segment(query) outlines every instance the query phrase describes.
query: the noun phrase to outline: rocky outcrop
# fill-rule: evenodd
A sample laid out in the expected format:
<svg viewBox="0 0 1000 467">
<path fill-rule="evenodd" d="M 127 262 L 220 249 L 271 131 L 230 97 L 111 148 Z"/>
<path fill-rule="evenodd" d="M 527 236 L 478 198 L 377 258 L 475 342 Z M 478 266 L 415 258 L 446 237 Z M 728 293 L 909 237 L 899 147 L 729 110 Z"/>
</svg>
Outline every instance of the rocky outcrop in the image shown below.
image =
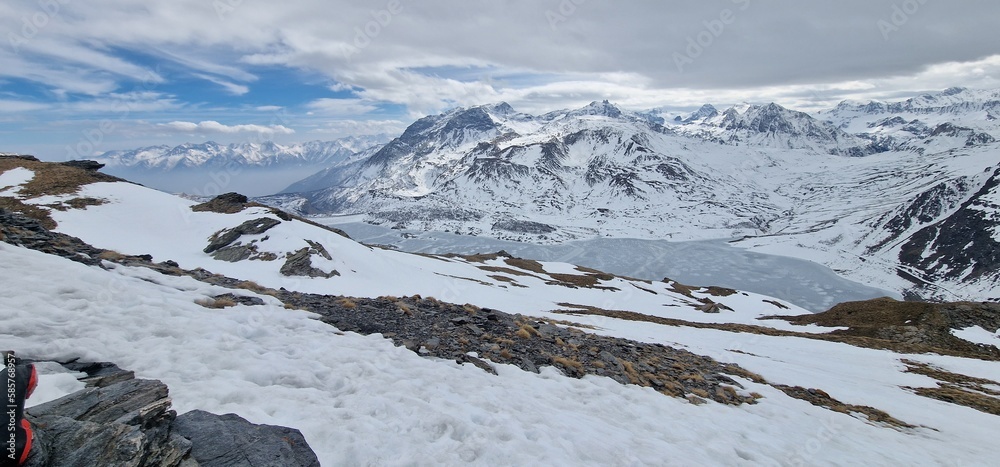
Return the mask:
<svg viewBox="0 0 1000 467">
<path fill-rule="evenodd" d="M 235 414 L 217 415 L 205 411 L 195 410 L 180 416 L 174 421 L 173 428 L 176 433 L 192 442 L 191 455 L 201 467 L 249 467 L 288 466 L 319 467 L 319 461 L 299 430 L 280 426 L 262 425 L 255 425 Z"/>
<path fill-rule="evenodd" d="M 131 379 L 102 387 L 89 388 L 51 402 L 28 409 L 26 417 L 34 427 L 36 440 L 27 465 L 31 467 L 76 465 L 91 465 L 140 466 L 149 465 L 166 466 L 195 465 L 190 460 L 191 441 L 171 432 L 171 425 L 176 415 L 170 408 L 167 387 L 159 381 Z"/>
<path fill-rule="evenodd" d="M 913 282 L 919 291 L 926 289 L 933 295 L 934 281 L 943 280 L 962 282 L 970 282 L 987 278 L 997 278 L 1000 270 L 1000 241 L 993 235 L 1000 222 L 1000 208 L 993 200 L 1000 191 L 1000 168 L 997 168 L 983 187 L 962 204 L 957 211 L 939 222 L 928 226 L 915 233 L 900 249 L 899 258 L 900 263 L 925 274 L 925 278 L 917 278 L 903 270 L 898 271 L 900 276 Z"/>
<path fill-rule="evenodd" d="M 51 232 L 42 225 L 40 221 L 15 212 L 0 209 L 0 240 L 12 244 L 70 259 L 74 261 L 89 265 L 96 265 L 100 263 L 99 255 L 104 251 L 93 247 L 74 237 L 59 233 Z"/>
<path fill-rule="evenodd" d="M 27 409 L 26 418 L 32 423 L 35 439 L 26 467 L 86 466 L 159 466 L 176 467 L 215 466 L 319 466 L 317 458 L 300 432 L 290 428 L 253 424 L 233 414 L 220 416 L 201 411 L 194 411 L 180 417 L 172 410 L 167 386 L 158 380 L 135 379 L 134 374 L 109 363 L 64 363 L 69 370 L 86 372 L 87 388 L 59 399 Z"/>
<path fill-rule="evenodd" d="M 212 253 L 230 245 L 244 235 L 254 235 L 261 234 L 281 223 L 280 220 L 265 217 L 244 222 L 238 226 L 231 229 L 224 229 L 214 234 L 209 240 L 209 245 L 203 251 L 206 253 Z"/>
<path fill-rule="evenodd" d="M 591 334 L 576 328 L 563 326 L 571 323 L 540 320 L 469 305 L 460 306 L 420 297 L 344 298 L 280 291 L 275 295 L 284 303 L 320 314 L 323 320 L 341 330 L 363 334 L 379 334 L 421 355 L 472 364 L 494 374 L 493 363 L 515 365 L 526 371 L 537 372 L 544 366 L 556 367 L 570 377 L 580 378 L 587 375 L 604 376 L 623 384 L 633 384 L 650 387 L 666 395 L 685 397 L 697 404 L 708 398 L 724 404 L 754 403 L 755 397 L 735 390 L 742 387 L 732 376 L 761 381 L 760 377 L 740 367 L 724 363 L 680 349 Z"/>
<path fill-rule="evenodd" d="M 230 214 L 240 212 L 247 207 L 248 198 L 242 194 L 230 192 L 218 196 L 207 202 L 196 205 L 191 207 L 192 211 L 199 212 L 212 212 Z"/>
<path fill-rule="evenodd" d="M 90 160 L 73 160 L 60 163 L 65 166 L 77 168 L 89 171 L 96 171 L 106 166 L 105 165 L 96 161 Z"/>
<path fill-rule="evenodd" d="M 328 273 L 312 265 L 312 255 L 320 255 L 330 261 L 332 257 L 322 244 L 310 240 L 306 240 L 310 247 L 301 249 L 288 255 L 285 262 L 280 269 L 280 273 L 286 276 L 292 276 L 315 277 L 328 278 L 341 275 L 338 271 L 334 270 Z"/>
</svg>

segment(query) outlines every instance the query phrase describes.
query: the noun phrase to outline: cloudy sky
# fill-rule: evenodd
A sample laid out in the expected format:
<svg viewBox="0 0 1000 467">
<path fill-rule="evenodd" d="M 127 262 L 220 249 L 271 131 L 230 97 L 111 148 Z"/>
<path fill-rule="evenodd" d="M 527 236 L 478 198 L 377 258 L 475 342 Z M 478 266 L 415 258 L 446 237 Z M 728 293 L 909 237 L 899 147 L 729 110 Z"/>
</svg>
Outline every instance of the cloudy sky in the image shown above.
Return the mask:
<svg viewBox="0 0 1000 467">
<path fill-rule="evenodd" d="M 149 145 L 207 141 L 232 142 L 262 139 L 290 142 L 399 131 L 415 118 L 459 106 L 507 101 L 518 110 L 533 113 L 578 106 L 606 98 L 626 108 L 688 110 L 706 103 L 772 102 L 808 111 L 833 105 L 844 99 L 893 99 L 954 86 L 1000 88 L 1000 3 L 993 0 L 717 0 L 713 1 L 509 0 L 377 0 L 361 1 L 283 0 L 175 0 L 156 2 L 125 0 L 3 0 L 0 11 L 0 151 L 28 152 L 52 160 Z"/>
</svg>

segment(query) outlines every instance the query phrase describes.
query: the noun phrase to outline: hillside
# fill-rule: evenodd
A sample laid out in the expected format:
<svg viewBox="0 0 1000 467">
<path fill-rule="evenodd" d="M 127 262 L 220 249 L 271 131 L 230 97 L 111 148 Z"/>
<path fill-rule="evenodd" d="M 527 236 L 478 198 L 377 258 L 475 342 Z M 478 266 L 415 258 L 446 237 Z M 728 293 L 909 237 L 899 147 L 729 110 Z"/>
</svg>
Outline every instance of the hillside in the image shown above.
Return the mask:
<svg viewBox="0 0 1000 467">
<path fill-rule="evenodd" d="M 623 278 L 566 264 L 514 258 L 501 253 L 466 257 L 417 255 L 369 247 L 301 218 L 232 195 L 201 204 L 125 182 L 109 180 L 87 168 L 3 158 L 0 193 L 8 209 L 0 217 L 4 279 L 0 284 L 0 339 L 26 356 L 52 360 L 112 361 L 169 385 L 177 411 L 235 412 L 250 421 L 298 428 L 325 465 L 404 462 L 526 464 L 543 462 L 604 465 L 669 462 L 681 464 L 840 463 L 984 463 L 992 459 L 992 440 L 1000 425 L 996 409 L 998 380 L 995 310 L 961 303 L 942 311 L 919 308 L 908 311 L 876 302 L 809 318 L 803 310 L 769 297 L 734 290 Z M 851 314 L 891 308 L 880 316 L 898 332 L 881 335 L 856 329 Z M 905 332 L 912 325 L 934 339 Z M 767 315 L 801 315 L 778 321 Z"/>
</svg>

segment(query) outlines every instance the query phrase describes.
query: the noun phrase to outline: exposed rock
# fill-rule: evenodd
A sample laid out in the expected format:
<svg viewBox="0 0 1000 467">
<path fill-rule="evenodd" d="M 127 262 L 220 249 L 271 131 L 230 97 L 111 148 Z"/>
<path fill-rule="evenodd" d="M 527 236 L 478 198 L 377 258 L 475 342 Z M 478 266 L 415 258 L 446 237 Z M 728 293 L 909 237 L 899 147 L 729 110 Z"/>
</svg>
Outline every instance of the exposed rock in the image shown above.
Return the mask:
<svg viewBox="0 0 1000 467">
<path fill-rule="evenodd" d="M 493 224 L 492 229 L 495 230 L 502 230 L 519 233 L 542 234 L 548 234 L 556 231 L 555 227 L 545 224 L 531 221 L 521 220 L 502 220 Z"/>
<path fill-rule="evenodd" d="M 32 155 L 12 154 L 0 154 L 0 158 L 20 159 L 35 162 L 41 162 L 36 157 Z"/>
<path fill-rule="evenodd" d="M 986 277 L 996 278 L 1000 269 L 1000 242 L 992 235 L 999 221 L 992 199 L 1000 190 L 1000 168 L 996 168 L 981 189 L 968 199 L 950 216 L 917 232 L 900 248 L 899 259 L 901 263 L 915 270 L 923 272 L 925 277 L 917 278 L 900 268 L 897 273 L 902 277 L 915 283 L 918 291 L 934 296 L 934 281 L 939 279 L 970 281 Z"/>
<path fill-rule="evenodd" d="M 96 265 L 100 263 L 99 255 L 105 250 L 94 248 L 75 237 L 49 231 L 38 220 L 10 211 L 0 209 L 0 240 L 12 244 L 67 258 L 88 265 Z"/>
<path fill-rule="evenodd" d="M 103 387 L 120 382 L 134 379 L 134 372 L 122 369 L 112 363 L 103 362 L 97 363 L 89 363 L 69 362 L 62 365 L 72 371 L 87 373 L 86 377 L 80 378 L 80 381 L 86 383 L 87 387 Z"/>
<path fill-rule="evenodd" d="M 324 247 L 321 251 L 315 248 L 303 248 L 289 255 L 279 271 L 282 275 L 289 276 L 320 277 L 327 278 L 341 275 L 338 271 L 334 270 L 328 273 L 322 270 L 312 266 L 311 256 L 315 254 L 321 255 L 324 253 L 326 258 L 330 258 L 329 254 Z M 310 242 L 311 246 L 314 243 Z"/>
<path fill-rule="evenodd" d="M 272 466 L 295 467 L 317 467 L 321 464 L 298 429 L 267 425 L 254 425 L 235 414 L 217 415 L 199 410 L 195 410 L 179 416 L 174 422 L 173 427 L 176 433 L 190 440 L 193 444 L 191 455 L 202 467 L 256 467 Z"/>
<path fill-rule="evenodd" d="M 133 379 L 98 388 L 88 388 L 57 400 L 28 409 L 25 416 L 33 425 L 36 441 L 27 465 L 31 467 L 79 465 L 152 466 L 179 466 L 190 457 L 191 442 L 172 432 L 170 426 L 176 415 L 170 408 L 167 386 L 158 381 Z"/>
<path fill-rule="evenodd" d="M 203 251 L 206 253 L 210 253 L 228 246 L 244 235 L 255 235 L 260 234 L 268 230 L 281 223 L 281 221 L 271 218 L 261 218 L 247 221 L 232 229 L 225 229 L 215 233 L 209 240 L 209 244 Z"/>
<path fill-rule="evenodd" d="M 230 192 L 218 196 L 207 202 L 196 205 L 191 207 L 192 211 L 199 212 L 212 212 L 230 214 L 240 212 L 245 209 L 248 202 L 248 198 L 242 194 Z"/>
<path fill-rule="evenodd" d="M 237 245 L 233 245 L 222 248 L 212 253 L 212 257 L 217 260 L 229 262 L 239 262 L 250 258 L 253 254 L 252 245 L 245 245 L 239 244 Z"/>
<path fill-rule="evenodd" d="M 230 293 L 215 295 L 213 298 L 216 300 L 230 300 L 236 303 L 248 306 L 261 306 L 265 304 L 264 300 L 258 297 L 241 296 Z"/>
<path fill-rule="evenodd" d="M 300 432 L 294 429 L 267 425 L 255 425 L 233 414 L 221 416 L 201 411 L 194 411 L 180 417 L 172 410 L 167 388 L 161 381 L 133 379 L 133 372 L 124 370 L 111 363 L 82 363 L 73 362 L 63 364 L 70 370 L 87 372 L 88 388 L 27 410 L 26 417 L 32 424 L 35 436 L 34 445 L 26 467 L 91 466 L 121 466 L 125 467 L 154 466 L 181 467 L 218 466 L 319 466 L 317 458 Z"/>
<path fill-rule="evenodd" d="M 96 171 L 104 167 L 106 165 L 96 161 L 90 160 L 73 160 L 64 162 L 60 164 L 71 167 L 78 168 L 89 171 Z"/>
<path fill-rule="evenodd" d="M 378 333 L 421 355 L 472 364 L 490 373 L 496 372 L 491 363 L 516 365 L 526 371 L 537 372 L 540 366 L 554 366 L 569 376 L 578 378 L 587 375 L 607 376 L 623 384 L 634 384 L 651 387 L 664 394 L 681 397 L 691 393 L 705 394 L 705 398 L 726 404 L 754 403 L 753 397 L 728 391 L 718 392 L 720 386 L 740 386 L 730 375 L 761 381 L 760 377 L 734 365 L 729 365 L 680 349 L 588 334 L 579 329 L 563 327 L 571 323 L 545 321 L 483 308 L 453 305 L 419 297 L 384 297 L 376 299 L 352 298 L 348 301 L 335 297 L 280 291 L 276 295 L 282 302 L 320 314 L 324 321 L 344 331 L 372 334 Z"/>
</svg>

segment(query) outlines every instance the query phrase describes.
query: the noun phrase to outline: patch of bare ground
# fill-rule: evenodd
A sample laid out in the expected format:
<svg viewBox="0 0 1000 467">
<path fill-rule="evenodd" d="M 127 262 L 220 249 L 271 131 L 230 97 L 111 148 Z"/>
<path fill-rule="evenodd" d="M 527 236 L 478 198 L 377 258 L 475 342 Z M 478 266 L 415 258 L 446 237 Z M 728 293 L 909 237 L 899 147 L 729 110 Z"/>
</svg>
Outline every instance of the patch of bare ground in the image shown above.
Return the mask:
<svg viewBox="0 0 1000 467">
<path fill-rule="evenodd" d="M 64 195 L 77 193 L 82 186 L 98 182 L 124 182 L 125 180 L 92 170 L 88 170 L 77 166 L 46 162 L 14 157 L 0 157 L 0 173 L 17 168 L 25 168 L 34 172 L 34 177 L 22 186 L 16 197 L 0 197 L 0 208 L 19 213 L 39 221 L 47 229 L 55 228 L 56 224 L 46 207 L 62 210 L 72 207 L 78 208 L 100 204 L 104 201 L 92 198 L 78 198 L 53 206 L 38 206 L 23 201 L 49 195 Z"/>
<path fill-rule="evenodd" d="M 838 331 L 822 334 L 780 330 L 763 326 L 729 323 L 704 323 L 692 322 L 679 319 L 658 317 L 630 311 L 618 310 L 609 310 L 591 306 L 568 303 L 559 303 L 558 305 L 573 310 L 552 310 L 556 313 L 575 315 L 597 315 L 632 321 L 645 322 L 670 326 L 688 327 L 704 329 L 714 329 L 732 332 L 777 336 L 796 337 L 842 343 L 861 347 L 913 354 L 931 353 L 989 360 L 1000 360 L 1000 355 L 993 351 L 994 347 L 976 345 L 960 340 L 956 347 L 942 347 L 920 342 L 902 342 L 891 338 L 856 335 Z M 772 319 L 799 318 L 797 317 L 766 317 Z M 803 315 L 807 318 L 815 315 Z M 949 332 L 948 337 L 952 337 Z"/>
<path fill-rule="evenodd" d="M 895 418 L 883 411 L 867 406 L 848 404 L 838 401 L 822 390 L 811 388 L 803 388 L 799 386 L 791 386 L 776 384 L 770 385 L 775 387 L 791 397 L 806 401 L 813 405 L 825 408 L 837 412 L 847 414 L 862 414 L 872 423 L 899 429 L 905 428 L 909 429 L 918 427 Z"/>
<path fill-rule="evenodd" d="M 952 303 L 934 303 L 898 301 L 887 297 L 873 300 L 841 303 L 822 313 L 797 316 L 770 316 L 761 319 L 778 319 L 801 325 L 813 324 L 828 327 L 848 327 L 827 334 L 833 338 L 847 339 L 856 338 L 849 343 L 906 352 L 926 353 L 935 352 L 949 355 L 990 360 L 1000 360 L 1000 351 L 997 347 L 969 342 L 954 336 L 951 331 L 977 325 L 995 333 L 1000 326 L 1000 304 L 960 302 Z"/>
<path fill-rule="evenodd" d="M 1000 416 L 1000 391 L 986 387 L 1000 388 L 1000 383 L 988 379 L 972 377 L 943 370 L 921 362 L 905 359 L 901 361 L 907 366 L 907 372 L 919 374 L 933 378 L 937 381 L 938 387 L 930 388 L 921 388 L 905 387 L 921 396 L 968 407 L 987 413 Z"/>
</svg>

